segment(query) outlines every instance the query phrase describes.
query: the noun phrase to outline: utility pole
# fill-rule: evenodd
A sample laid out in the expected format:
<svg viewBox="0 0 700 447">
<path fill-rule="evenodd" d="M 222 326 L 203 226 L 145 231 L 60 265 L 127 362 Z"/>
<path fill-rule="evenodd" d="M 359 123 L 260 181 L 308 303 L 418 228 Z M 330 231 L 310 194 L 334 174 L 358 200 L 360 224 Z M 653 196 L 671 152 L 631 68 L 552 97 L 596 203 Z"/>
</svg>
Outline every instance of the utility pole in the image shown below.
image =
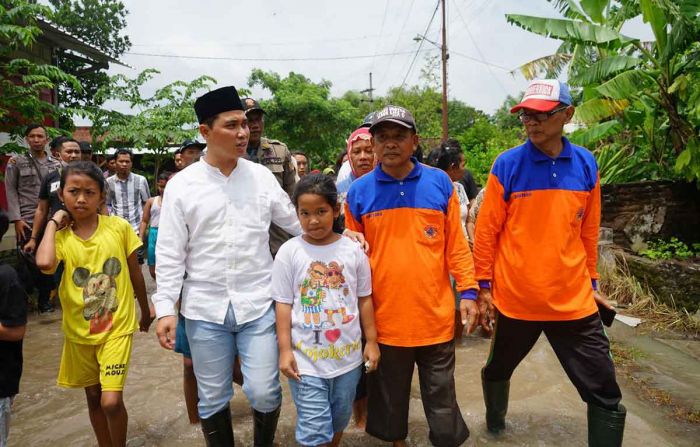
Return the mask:
<svg viewBox="0 0 700 447">
<path fill-rule="evenodd" d="M 361 93 L 367 93 L 369 98 L 368 101 L 372 107 L 373 103 L 373 91 L 375 90 L 373 87 L 373 75 L 371 71 L 369 74 L 369 88 L 361 91 Z"/>
<path fill-rule="evenodd" d="M 447 39 L 446 24 L 446 9 L 445 0 L 441 0 L 442 14 L 442 44 L 441 48 L 442 58 L 442 143 L 446 142 L 448 138 L 448 113 L 447 90 L 447 61 L 448 57 L 446 37 Z"/>
</svg>

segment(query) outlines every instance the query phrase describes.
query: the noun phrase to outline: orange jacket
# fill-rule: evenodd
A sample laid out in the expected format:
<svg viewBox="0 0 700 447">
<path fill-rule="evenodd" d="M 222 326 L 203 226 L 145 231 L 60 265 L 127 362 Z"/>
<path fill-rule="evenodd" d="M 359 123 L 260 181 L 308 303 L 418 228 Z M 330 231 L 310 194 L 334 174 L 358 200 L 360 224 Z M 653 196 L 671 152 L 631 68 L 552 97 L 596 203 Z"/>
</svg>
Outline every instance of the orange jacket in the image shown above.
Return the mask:
<svg viewBox="0 0 700 447">
<path fill-rule="evenodd" d="M 444 172 L 421 164 L 414 160 L 415 168 L 406 178 L 400 181 L 384 173 L 379 166 L 353 183 L 348 193 L 346 205 L 346 228 L 363 233 L 370 245 L 370 264 L 372 269 L 373 299 L 378 340 L 382 344 L 405 347 L 430 345 L 448 341 L 453 339 L 455 303 L 449 272 L 455 278 L 457 289 L 464 299 L 475 299 L 477 290 L 471 253 L 461 227 L 459 202 L 451 180 Z"/>
<path fill-rule="evenodd" d="M 502 154 L 495 161 L 488 179 L 486 193 L 477 219 L 474 252 L 476 275 L 481 287 L 491 286 L 495 306 L 508 317 L 526 320 L 573 320 L 589 316 L 598 310 L 592 295 L 597 279 L 597 245 L 601 205 L 598 169 L 593 155 L 584 148 L 574 145 L 564 138 L 564 148 L 556 159 L 550 158 L 540 151 L 529 141 Z"/>
</svg>

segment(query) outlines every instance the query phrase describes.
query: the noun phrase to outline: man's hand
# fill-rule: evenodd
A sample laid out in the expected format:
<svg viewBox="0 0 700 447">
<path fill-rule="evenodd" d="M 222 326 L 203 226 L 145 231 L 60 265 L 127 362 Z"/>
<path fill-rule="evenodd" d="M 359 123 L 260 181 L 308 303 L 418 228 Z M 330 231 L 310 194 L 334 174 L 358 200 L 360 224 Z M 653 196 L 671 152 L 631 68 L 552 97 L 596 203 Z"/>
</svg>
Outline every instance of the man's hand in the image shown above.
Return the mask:
<svg viewBox="0 0 700 447">
<path fill-rule="evenodd" d="M 495 317 L 495 312 L 494 307 L 492 301 L 492 295 L 490 289 L 480 289 L 477 300 L 478 305 L 480 313 L 480 323 L 483 329 L 488 333 L 492 332 L 492 327 L 491 323 Z"/>
<path fill-rule="evenodd" d="M 34 238 L 30 238 L 28 242 L 24 245 L 23 250 L 26 253 L 31 253 L 35 252 L 36 248 L 36 241 Z"/>
<path fill-rule="evenodd" d="M 467 335 L 471 334 L 477 326 L 479 319 L 479 309 L 477 305 L 476 301 L 467 299 L 460 299 L 460 309 L 462 324 L 466 327 Z"/>
<path fill-rule="evenodd" d="M 31 226 L 22 220 L 18 220 L 14 222 L 15 228 L 16 239 L 18 244 L 21 244 L 25 239 L 25 233 L 27 230 L 31 233 Z"/>
<path fill-rule="evenodd" d="M 599 304 L 608 309 L 613 310 L 614 310 L 614 308 L 607 299 L 606 295 L 599 291 L 594 291 L 593 295 L 595 300 L 597 304 Z"/>
<path fill-rule="evenodd" d="M 280 371 L 287 377 L 294 380 L 300 381 L 301 377 L 299 374 L 298 368 L 292 351 L 288 349 L 289 350 L 280 351 L 279 364 Z"/>
<path fill-rule="evenodd" d="M 156 330 L 157 335 L 161 346 L 166 349 L 173 350 L 174 348 L 176 336 L 176 330 L 178 322 L 178 318 L 173 315 L 165 316 L 158 320 Z M 147 314 L 147 318 L 151 317 Z"/>
<path fill-rule="evenodd" d="M 343 236 L 347 237 L 354 241 L 359 243 L 362 247 L 366 254 L 369 250 L 369 245 L 365 238 L 363 233 L 357 232 L 347 229 L 343 231 Z"/>
</svg>

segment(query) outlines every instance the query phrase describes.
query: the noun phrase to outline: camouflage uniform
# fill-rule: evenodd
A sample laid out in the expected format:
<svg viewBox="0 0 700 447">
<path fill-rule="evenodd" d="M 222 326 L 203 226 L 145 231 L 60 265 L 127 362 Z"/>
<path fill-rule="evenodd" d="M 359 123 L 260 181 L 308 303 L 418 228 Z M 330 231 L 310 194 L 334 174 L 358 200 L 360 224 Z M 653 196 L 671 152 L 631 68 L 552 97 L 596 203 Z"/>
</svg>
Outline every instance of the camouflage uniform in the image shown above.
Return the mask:
<svg viewBox="0 0 700 447">
<path fill-rule="evenodd" d="M 291 196 L 297 181 L 296 170 L 291 153 L 285 144 L 277 140 L 262 137 L 258 148 L 248 147 L 247 155 L 250 160 L 265 166 L 274 174 L 282 188 Z M 270 251 L 274 257 L 282 244 L 288 240 L 291 236 L 273 223 L 270 227 Z"/>
</svg>

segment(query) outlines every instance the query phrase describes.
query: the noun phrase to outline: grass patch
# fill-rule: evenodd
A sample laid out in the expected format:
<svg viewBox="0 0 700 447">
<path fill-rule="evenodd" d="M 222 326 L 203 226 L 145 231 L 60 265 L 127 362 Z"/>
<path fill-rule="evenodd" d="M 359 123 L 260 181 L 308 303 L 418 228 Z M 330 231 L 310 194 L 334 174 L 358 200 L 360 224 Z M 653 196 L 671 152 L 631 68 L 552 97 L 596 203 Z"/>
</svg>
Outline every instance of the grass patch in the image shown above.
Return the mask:
<svg viewBox="0 0 700 447">
<path fill-rule="evenodd" d="M 625 312 L 643 319 L 643 326 L 654 331 L 661 331 L 668 330 L 682 333 L 696 338 L 700 337 L 700 320 L 689 313 L 684 309 L 679 309 L 672 305 L 667 304 L 658 299 L 650 289 L 639 282 L 637 278 L 630 273 L 626 263 L 617 260 L 613 267 L 601 268 L 600 286 L 602 291 L 612 300 L 626 307 Z"/>
</svg>

